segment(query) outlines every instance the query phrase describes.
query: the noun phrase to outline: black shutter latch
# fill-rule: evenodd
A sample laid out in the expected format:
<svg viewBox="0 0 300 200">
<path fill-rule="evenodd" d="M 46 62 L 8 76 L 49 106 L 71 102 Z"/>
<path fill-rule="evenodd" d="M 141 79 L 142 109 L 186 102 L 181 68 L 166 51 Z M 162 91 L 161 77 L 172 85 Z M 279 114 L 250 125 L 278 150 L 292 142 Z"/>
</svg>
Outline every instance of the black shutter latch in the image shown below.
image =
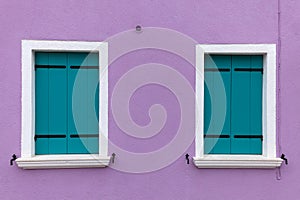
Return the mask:
<svg viewBox="0 0 300 200">
<path fill-rule="evenodd" d="M 14 162 L 17 158 L 18 157 L 14 154 L 13 153 L 12 158 L 10 161 L 10 165 L 13 165 L 13 160 Z"/>
<path fill-rule="evenodd" d="M 185 157 L 187 164 L 189 164 L 189 154 L 186 154 Z"/>
<path fill-rule="evenodd" d="M 288 165 L 288 160 L 285 156 L 285 154 L 282 154 L 280 158 L 285 161 L 285 164 Z"/>
<path fill-rule="evenodd" d="M 116 154 L 114 153 L 112 153 L 111 158 L 111 163 L 114 163 Z"/>
</svg>

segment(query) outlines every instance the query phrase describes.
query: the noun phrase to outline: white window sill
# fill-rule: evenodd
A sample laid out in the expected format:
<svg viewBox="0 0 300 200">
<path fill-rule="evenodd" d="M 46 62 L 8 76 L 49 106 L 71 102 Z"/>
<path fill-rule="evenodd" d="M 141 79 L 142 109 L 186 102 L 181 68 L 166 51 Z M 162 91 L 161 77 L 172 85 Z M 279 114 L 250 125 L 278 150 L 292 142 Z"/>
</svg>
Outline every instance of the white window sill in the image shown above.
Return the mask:
<svg viewBox="0 0 300 200">
<path fill-rule="evenodd" d="M 22 157 L 17 159 L 16 162 L 18 166 L 19 167 L 25 169 L 40 169 L 61 168 L 87 168 L 106 167 L 108 166 L 110 161 L 110 157 L 108 156 L 99 157 L 99 155 L 97 154 L 84 154 L 80 155 L 39 155 L 31 157 Z"/>
<path fill-rule="evenodd" d="M 196 167 L 201 168 L 273 168 L 280 167 L 281 163 L 282 163 L 282 159 L 278 158 L 270 158 L 258 155 L 204 155 L 204 157 L 195 157 L 194 156 L 193 161 Z"/>
</svg>

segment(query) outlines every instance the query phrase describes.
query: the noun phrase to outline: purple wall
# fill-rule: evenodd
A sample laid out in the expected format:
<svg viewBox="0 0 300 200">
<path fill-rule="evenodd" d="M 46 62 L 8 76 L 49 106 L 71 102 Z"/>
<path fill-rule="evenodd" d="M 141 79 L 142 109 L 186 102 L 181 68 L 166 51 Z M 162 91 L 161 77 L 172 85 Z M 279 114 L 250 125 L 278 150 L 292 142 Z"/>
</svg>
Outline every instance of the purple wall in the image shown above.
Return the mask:
<svg viewBox="0 0 300 200">
<path fill-rule="evenodd" d="M 300 161 L 299 157 L 300 149 L 298 144 L 300 140 L 297 136 L 300 126 L 299 118 L 300 108 L 298 101 L 300 89 L 300 62 L 298 52 L 300 33 L 300 1 L 281 1 L 281 25 L 278 29 L 278 1 L 260 0 L 242 1 L 238 0 L 166 1 L 153 0 L 141 1 L 136 0 L 120 1 L 52 1 L 17 0 L 1 1 L 0 8 L 0 23 L 1 27 L 0 38 L 0 95 L 1 99 L 0 110 L 0 200 L 27 199 L 141 199 L 220 199 L 259 200 L 296 199 L 300 197 L 299 170 Z M 246 169 L 198 169 L 193 165 L 186 165 L 183 157 L 167 167 L 155 172 L 140 174 L 125 173 L 110 168 L 98 169 L 23 170 L 9 164 L 10 156 L 14 153 L 20 156 L 21 118 L 21 39 L 30 39 L 102 41 L 115 34 L 133 28 L 138 24 L 147 27 L 162 27 L 176 30 L 190 36 L 200 43 L 278 43 L 278 35 L 280 29 L 282 41 L 280 50 L 281 54 L 281 66 L 279 70 L 278 128 L 280 151 L 286 154 L 290 161 L 289 165 L 281 167 L 281 180 L 277 180 L 279 170 Z M 149 85 L 142 88 L 133 95 L 130 109 L 133 119 L 139 124 L 144 125 L 149 123 L 148 113 L 149 105 L 156 103 L 164 105 L 168 115 L 167 123 L 160 134 L 148 140 L 134 139 L 123 133 L 117 126 L 110 111 L 109 132 L 110 138 L 121 147 L 130 151 L 147 152 L 160 148 L 174 136 L 180 119 L 180 112 L 175 96 L 165 88 L 155 85 Z M 117 80 L 127 71 L 136 65 L 151 62 L 162 63 L 172 67 L 184 75 L 193 86 L 194 82 L 194 70 L 188 63 L 175 55 L 155 50 L 141 50 L 129 54 L 119 59 L 110 66 L 110 95 Z M 186 152 L 194 156 L 194 143 Z"/>
</svg>

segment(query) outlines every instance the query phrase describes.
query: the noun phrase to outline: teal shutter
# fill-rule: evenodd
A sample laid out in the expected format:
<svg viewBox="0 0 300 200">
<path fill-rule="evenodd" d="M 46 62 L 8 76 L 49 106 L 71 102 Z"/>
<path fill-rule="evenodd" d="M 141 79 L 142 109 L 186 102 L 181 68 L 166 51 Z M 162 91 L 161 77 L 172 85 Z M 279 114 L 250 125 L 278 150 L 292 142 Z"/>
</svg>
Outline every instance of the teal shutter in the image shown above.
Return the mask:
<svg viewBox="0 0 300 200">
<path fill-rule="evenodd" d="M 262 154 L 262 139 L 263 141 L 262 132 L 262 97 L 263 89 L 262 91 L 263 85 L 263 56 L 251 56 L 251 68 L 255 70 L 258 69 L 262 70 L 260 71 L 253 71 L 251 74 L 250 96 L 251 98 L 250 120 L 250 130 L 252 136 L 256 136 L 257 137 L 250 138 L 250 153 L 253 154 Z"/>
<path fill-rule="evenodd" d="M 68 70 L 69 74 L 69 113 L 69 135 L 68 152 L 81 154 L 86 153 L 99 153 L 99 130 L 97 117 L 99 116 L 99 87 L 97 87 L 99 76 L 99 61 L 97 53 L 70 53 L 68 58 L 69 62 Z"/>
<path fill-rule="evenodd" d="M 49 68 L 49 135 L 59 135 L 60 137 L 49 138 L 49 154 L 67 154 L 67 146 L 66 148 L 67 140 L 66 136 L 67 130 L 67 71 L 66 67 L 67 65 L 67 57 L 66 53 L 49 53 L 49 66 L 61 66 L 65 68 Z"/>
<path fill-rule="evenodd" d="M 36 154 L 75 154 L 98 153 L 99 136 L 98 131 L 98 122 L 99 114 L 98 109 L 99 97 L 99 87 L 97 87 L 99 76 L 99 62 L 97 53 L 35 53 L 36 71 L 36 123 Z"/>
<path fill-rule="evenodd" d="M 36 94 L 35 92 L 36 110 L 36 134 L 35 138 L 36 142 L 36 154 L 63 154 L 67 153 L 66 143 L 67 139 L 66 137 L 67 129 L 67 95 L 66 91 L 67 81 L 67 68 L 66 70 L 67 61 L 65 53 L 36 53 L 36 83 Z"/>
<path fill-rule="evenodd" d="M 35 71 L 35 128 L 36 132 L 35 141 L 36 141 L 35 146 L 35 152 L 38 156 L 38 154 L 49 154 L 49 138 L 47 137 L 49 134 L 49 72 L 48 68 L 36 68 Z M 43 65 L 47 66 L 49 63 L 49 57 L 48 53 L 35 53 L 35 65 Z"/>
<path fill-rule="evenodd" d="M 232 139 L 232 143 L 231 154 L 262 154 L 262 66 L 262 56 L 232 56 L 232 66 L 233 70 L 232 75 L 232 114 L 231 125 L 233 138 Z"/>
<path fill-rule="evenodd" d="M 230 115 L 231 111 L 230 106 L 230 94 L 231 90 L 230 86 L 231 82 L 231 56 L 226 56 L 213 55 L 211 56 L 205 56 L 205 71 L 204 110 L 204 125 L 205 143 L 204 147 L 205 153 L 216 154 L 230 154 Z M 220 113 L 226 114 L 224 121 Z M 224 91 L 225 86 L 225 99 L 222 92 Z M 222 110 L 225 106 L 228 110 Z"/>
<path fill-rule="evenodd" d="M 87 69 L 87 80 L 88 78 L 87 84 L 88 82 L 87 89 L 87 96 L 88 94 L 87 104 L 88 118 L 87 116 L 88 122 L 88 133 L 89 135 L 87 139 L 88 139 L 88 152 L 91 153 L 98 153 L 99 151 L 99 125 L 98 121 L 99 117 L 99 86 L 98 88 L 99 82 L 99 57 L 97 53 L 90 53 L 87 57 L 88 65 L 89 69 Z"/>
<path fill-rule="evenodd" d="M 234 136 L 232 139 L 232 144 L 231 153 L 236 154 L 248 154 L 250 151 L 250 147 L 249 138 L 237 138 L 236 139 L 237 135 L 242 136 L 246 136 L 251 134 L 250 131 L 250 93 L 251 75 L 249 71 L 234 71 L 238 68 L 243 69 L 251 68 L 251 63 L 250 56 L 233 56 L 232 59 L 233 72 L 232 73 L 232 110 L 231 127 L 232 133 Z"/>
<path fill-rule="evenodd" d="M 87 111 L 86 107 L 87 101 L 87 71 L 79 66 L 87 66 L 86 53 L 69 53 L 68 60 L 69 64 L 68 68 L 69 78 L 69 87 L 68 89 L 69 93 L 68 98 L 69 106 L 68 104 L 69 128 L 69 133 L 68 152 L 72 154 L 84 153 L 88 153 L 87 148 L 87 137 L 86 139 L 87 131 Z M 73 99 L 73 94 L 74 96 L 74 102 Z"/>
<path fill-rule="evenodd" d="M 262 84 L 263 56 L 213 56 L 205 56 L 205 68 L 204 111 L 204 132 L 205 136 L 204 143 L 204 153 L 209 154 L 262 154 Z M 220 80 L 220 75 L 226 91 L 227 109 L 224 126 L 222 130 L 213 127 L 219 127 L 221 121 L 218 114 L 212 116 L 212 106 L 216 107 L 216 112 L 219 112 L 219 105 L 224 103 L 217 96 L 220 92 L 221 84 L 216 80 Z M 215 66 L 219 71 L 212 69 Z"/>
</svg>

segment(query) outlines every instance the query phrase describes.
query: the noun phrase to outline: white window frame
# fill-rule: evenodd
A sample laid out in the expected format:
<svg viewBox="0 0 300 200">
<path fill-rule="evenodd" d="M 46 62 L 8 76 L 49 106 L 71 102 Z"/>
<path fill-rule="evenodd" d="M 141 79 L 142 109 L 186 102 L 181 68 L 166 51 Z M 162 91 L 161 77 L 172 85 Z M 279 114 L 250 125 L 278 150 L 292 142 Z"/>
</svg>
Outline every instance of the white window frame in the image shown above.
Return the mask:
<svg viewBox="0 0 300 200">
<path fill-rule="evenodd" d="M 109 165 L 110 158 L 108 155 L 108 72 L 107 68 L 108 64 L 108 44 L 105 42 L 90 42 L 68 41 L 56 41 L 22 40 L 22 114 L 21 143 L 21 157 L 16 160 L 18 166 L 25 169 L 54 168 L 80 168 L 101 167 L 105 167 Z M 53 155 L 35 155 L 35 144 L 34 140 L 35 130 L 35 72 L 34 68 L 35 64 L 35 60 L 34 56 L 36 51 L 61 52 L 99 52 L 99 64 L 100 68 L 99 79 L 99 113 L 100 117 L 99 124 L 99 154 L 75 154 Z"/>
<path fill-rule="evenodd" d="M 282 159 L 276 157 L 276 44 L 237 44 L 221 45 L 223 44 L 212 45 L 198 44 L 196 47 L 196 113 L 195 118 L 196 122 L 195 127 L 195 150 L 196 154 L 193 160 L 195 165 L 199 168 L 273 168 L 278 167 L 282 164 Z M 229 154 L 225 155 L 209 154 L 204 154 L 204 135 L 203 131 L 204 123 L 204 56 L 206 54 L 235 55 L 263 55 L 263 67 L 264 71 L 263 75 L 262 120 L 263 146 L 262 155 L 233 155 Z"/>
</svg>

